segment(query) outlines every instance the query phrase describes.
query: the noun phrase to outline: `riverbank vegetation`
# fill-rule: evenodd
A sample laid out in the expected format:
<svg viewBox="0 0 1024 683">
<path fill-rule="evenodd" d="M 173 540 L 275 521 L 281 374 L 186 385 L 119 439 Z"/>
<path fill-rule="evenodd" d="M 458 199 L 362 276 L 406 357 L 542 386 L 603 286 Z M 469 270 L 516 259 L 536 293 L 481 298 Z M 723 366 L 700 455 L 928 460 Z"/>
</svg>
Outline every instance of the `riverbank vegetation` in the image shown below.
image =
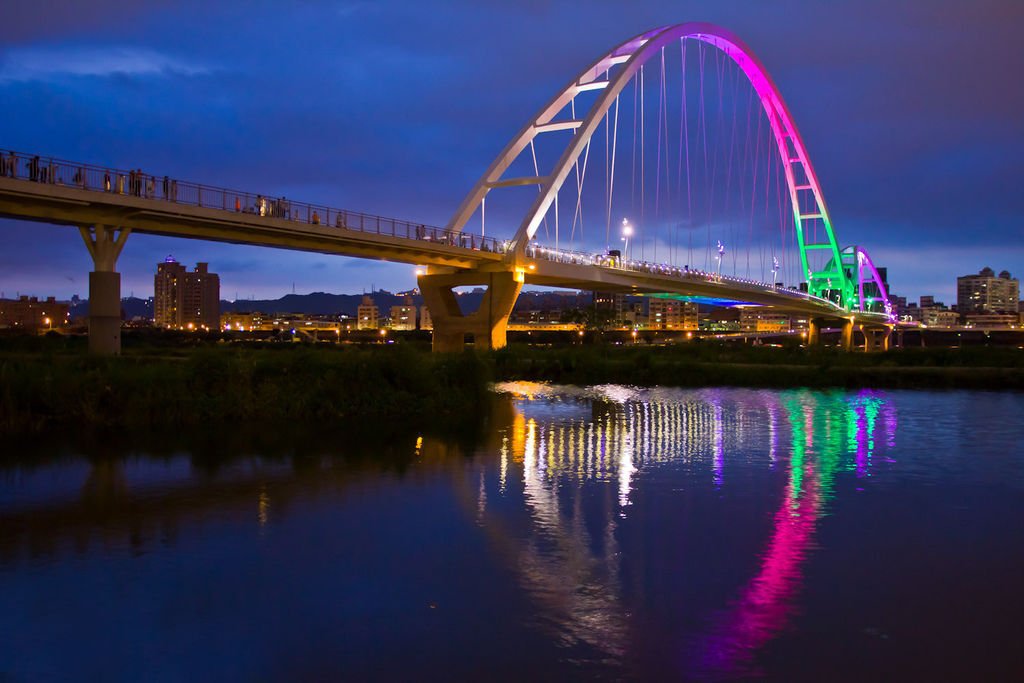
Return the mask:
<svg viewBox="0 0 1024 683">
<path fill-rule="evenodd" d="M 96 358 L 86 354 L 84 340 L 61 338 L 0 338 L 0 432 L 31 432 L 49 428 L 161 428 L 196 425 L 309 423 L 323 428 L 352 425 L 375 429 L 401 423 L 405 425 L 471 422 L 478 419 L 491 381 L 524 380 L 586 385 L 609 383 L 676 386 L 935 388 L 1024 390 L 1024 350 L 1011 347 L 917 348 L 870 354 L 844 353 L 831 348 L 808 349 L 795 344 L 774 347 L 710 341 L 661 346 L 589 344 L 532 346 L 518 343 L 492 353 L 432 354 L 422 339 L 412 338 L 392 344 L 236 344 L 210 340 L 183 345 L 141 343 L 128 337 L 121 358 Z"/>
<path fill-rule="evenodd" d="M 131 428 L 151 426 L 262 423 L 269 425 L 300 421 L 323 426 L 425 422 L 457 421 L 472 413 L 485 397 L 489 379 L 487 364 L 474 353 L 442 356 L 402 347 L 357 348 L 305 348 L 296 346 L 276 349 L 197 348 L 174 352 L 135 353 L 116 358 L 98 358 L 72 352 L 0 353 L 0 431 L 36 431 L 48 427 Z"/>
</svg>

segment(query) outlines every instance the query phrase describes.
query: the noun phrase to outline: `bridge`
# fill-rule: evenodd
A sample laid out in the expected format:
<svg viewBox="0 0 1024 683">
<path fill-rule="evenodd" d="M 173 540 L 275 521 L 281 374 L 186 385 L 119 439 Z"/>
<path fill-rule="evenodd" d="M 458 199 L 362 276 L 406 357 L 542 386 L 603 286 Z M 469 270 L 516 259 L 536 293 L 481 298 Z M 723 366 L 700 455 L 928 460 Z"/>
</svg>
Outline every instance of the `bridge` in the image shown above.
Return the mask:
<svg viewBox="0 0 1024 683">
<path fill-rule="evenodd" d="M 751 50 L 733 33 L 706 23 L 685 23 L 647 31 L 611 49 L 578 74 L 525 125 L 491 163 L 444 228 L 153 175 L 12 151 L 0 157 L 0 215 L 76 227 L 94 261 L 89 280 L 89 349 L 102 355 L 120 352 L 120 276 L 115 265 L 130 233 L 141 233 L 291 249 L 420 265 L 418 283 L 433 321 L 435 351 L 458 351 L 468 337 L 484 349 L 504 347 L 509 316 L 524 284 L 672 297 L 685 301 L 768 307 L 809 317 L 809 343 L 816 343 L 824 326 L 840 327 L 843 347 L 851 348 L 856 327 L 865 334 L 865 348 L 885 347 L 896 319 L 883 280 L 863 247 L 839 247 L 820 184 L 793 119 L 777 87 Z M 453 289 L 464 286 L 486 286 L 482 303 L 475 312 L 461 312 Z M 588 163 L 603 156 L 603 178 L 587 183 Z M 657 105 L 657 145 L 649 124 L 644 102 Z M 675 73 L 665 57 L 675 49 L 682 67 Z M 736 114 L 742 102 L 741 80 L 748 90 L 746 114 Z M 585 214 L 604 217 L 585 234 Z M 676 128 L 678 114 L 677 160 L 669 144 Z M 686 66 L 700 66 L 696 87 Z M 669 84 L 680 85 L 680 97 L 669 97 Z M 618 216 L 629 212 L 636 224 L 623 217 L 620 238 Z M 745 243 L 746 269 L 737 260 Z M 723 236 L 734 259 L 730 271 Z M 777 222 L 778 235 L 762 229 Z"/>
</svg>

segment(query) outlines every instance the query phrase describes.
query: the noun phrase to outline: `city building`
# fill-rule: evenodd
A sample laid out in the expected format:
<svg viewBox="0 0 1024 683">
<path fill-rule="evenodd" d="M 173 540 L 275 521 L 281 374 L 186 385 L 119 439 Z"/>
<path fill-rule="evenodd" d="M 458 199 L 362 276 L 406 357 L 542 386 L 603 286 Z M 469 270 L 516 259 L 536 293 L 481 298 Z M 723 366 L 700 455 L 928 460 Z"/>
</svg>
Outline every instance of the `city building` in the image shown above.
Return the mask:
<svg viewBox="0 0 1024 683">
<path fill-rule="evenodd" d="M 424 305 L 420 307 L 420 322 L 419 329 L 424 330 L 432 330 L 432 319 L 428 307 Z"/>
<path fill-rule="evenodd" d="M 959 313 L 942 307 L 933 307 L 921 308 L 919 321 L 924 325 L 928 327 L 951 328 L 955 327 L 959 325 Z"/>
<path fill-rule="evenodd" d="M 791 327 L 791 320 L 789 315 L 758 307 L 759 308 L 743 308 L 740 313 L 740 330 L 746 332 L 788 332 Z"/>
<path fill-rule="evenodd" d="M 669 298 L 651 297 L 648 304 L 648 318 L 647 325 L 649 329 L 672 330 L 698 330 L 698 308 L 696 304 Z"/>
<path fill-rule="evenodd" d="M 154 323 L 159 327 L 185 329 L 218 329 L 220 325 L 220 283 L 218 274 L 208 272 L 208 263 L 198 262 L 194 271 L 190 272 L 169 255 L 163 263 L 158 264 L 154 282 Z"/>
<path fill-rule="evenodd" d="M 357 310 L 357 329 L 361 330 L 374 329 L 379 329 L 379 309 L 370 296 L 364 295 L 362 301 Z"/>
<path fill-rule="evenodd" d="M 1011 277 L 1010 273 L 1004 270 L 997 277 L 991 268 L 985 267 L 976 275 L 966 275 L 957 278 L 957 309 L 961 314 L 976 313 L 1012 313 L 1017 312 L 1020 296 L 1019 280 Z"/>
<path fill-rule="evenodd" d="M 398 331 L 408 331 L 416 329 L 416 309 L 411 296 L 406 296 L 403 304 L 390 307 L 390 313 L 391 329 Z"/>
<path fill-rule="evenodd" d="M 1017 313 L 969 313 L 965 315 L 965 324 L 970 327 L 986 329 L 999 328 L 1014 328 L 1020 323 L 1020 315 Z"/>
<path fill-rule="evenodd" d="M 647 317 L 645 311 L 645 305 L 641 302 L 632 302 L 624 304 L 622 315 L 622 321 L 625 326 L 635 328 L 645 327 L 647 324 Z"/>
<path fill-rule="evenodd" d="M 614 326 L 620 325 L 624 319 L 625 295 L 621 293 L 593 291 L 593 304 L 595 309 L 599 311 L 611 311 L 612 315 L 611 321 Z"/>
<path fill-rule="evenodd" d="M 17 299 L 0 299 L 0 328 L 12 328 L 36 331 L 52 329 L 68 324 L 70 317 L 70 307 L 68 303 L 59 302 L 53 297 L 49 297 L 44 301 L 39 301 L 37 297 L 21 296 Z"/>
<path fill-rule="evenodd" d="M 246 331 L 253 331 L 263 329 L 265 325 L 269 322 L 266 315 L 260 312 L 230 312 L 222 314 L 220 318 L 221 328 L 225 330 Z"/>
</svg>

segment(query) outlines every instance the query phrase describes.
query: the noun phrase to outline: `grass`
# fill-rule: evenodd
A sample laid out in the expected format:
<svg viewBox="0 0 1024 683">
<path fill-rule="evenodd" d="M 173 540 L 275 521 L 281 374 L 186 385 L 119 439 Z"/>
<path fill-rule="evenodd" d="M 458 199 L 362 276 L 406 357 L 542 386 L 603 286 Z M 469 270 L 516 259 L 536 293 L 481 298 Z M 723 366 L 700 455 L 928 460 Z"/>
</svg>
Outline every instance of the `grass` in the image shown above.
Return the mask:
<svg viewBox="0 0 1024 683">
<path fill-rule="evenodd" d="M 396 421 L 459 419 L 481 403 L 489 382 L 488 367 L 473 353 L 440 357 L 397 345 L 377 349 L 288 347 L 273 349 L 241 349 L 218 347 L 130 354 L 119 358 L 98 358 L 52 350 L 37 352 L 0 352 L 0 431 L 35 431 L 56 425 L 113 428 L 262 422 L 268 424 L 302 421 L 314 425 L 358 424 L 367 421 L 382 425 Z"/>
</svg>

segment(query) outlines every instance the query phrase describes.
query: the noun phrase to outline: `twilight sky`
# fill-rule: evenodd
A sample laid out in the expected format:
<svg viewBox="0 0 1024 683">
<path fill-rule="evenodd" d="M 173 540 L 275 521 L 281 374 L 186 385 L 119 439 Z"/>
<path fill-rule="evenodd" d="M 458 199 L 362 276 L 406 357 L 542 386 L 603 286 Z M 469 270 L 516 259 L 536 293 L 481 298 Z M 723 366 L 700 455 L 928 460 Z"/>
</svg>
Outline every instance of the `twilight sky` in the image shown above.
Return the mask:
<svg viewBox="0 0 1024 683">
<path fill-rule="evenodd" d="M 650 2 L 471 1 L 263 2 L 9 0 L 0 5 L 0 103 L 0 147 L 146 172 L 442 225 L 492 158 L 549 97 L 599 54 L 633 34 L 659 25 L 694 20 L 717 22 L 741 35 L 768 68 L 797 121 L 825 191 L 840 242 L 866 245 L 879 265 L 888 266 L 893 291 L 912 297 L 932 293 L 953 304 L 955 277 L 988 266 L 1024 276 L 1024 48 L 1017 33 L 1024 20 L 1021 0 L 868 0 L 824 2 L 711 0 Z M 374 285 L 395 291 L 414 286 L 413 267 L 314 254 L 132 235 L 119 262 L 125 295 L 151 296 L 155 264 L 170 253 L 189 266 L 202 259 L 221 275 L 223 297 L 274 297 L 294 291 L 357 292 Z M 90 260 L 75 230 L 0 219 L 0 292 L 85 297 Z"/>
</svg>

